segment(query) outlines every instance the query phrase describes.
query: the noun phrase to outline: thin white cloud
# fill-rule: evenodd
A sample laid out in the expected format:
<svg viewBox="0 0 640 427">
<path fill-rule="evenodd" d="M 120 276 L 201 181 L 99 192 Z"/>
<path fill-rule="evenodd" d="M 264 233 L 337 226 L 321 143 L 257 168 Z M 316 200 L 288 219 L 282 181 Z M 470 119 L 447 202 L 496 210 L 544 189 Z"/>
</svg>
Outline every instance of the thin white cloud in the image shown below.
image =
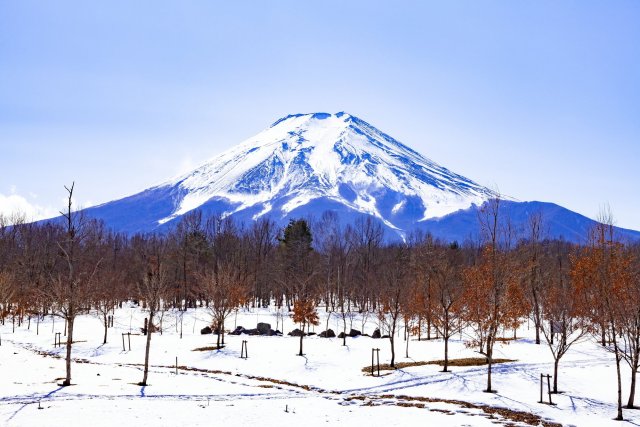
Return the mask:
<svg viewBox="0 0 640 427">
<path fill-rule="evenodd" d="M 21 217 L 27 221 L 31 221 L 53 217 L 59 214 L 55 208 L 41 206 L 16 193 L 16 188 L 13 186 L 9 195 L 0 194 L 0 214 L 10 219 Z"/>
</svg>

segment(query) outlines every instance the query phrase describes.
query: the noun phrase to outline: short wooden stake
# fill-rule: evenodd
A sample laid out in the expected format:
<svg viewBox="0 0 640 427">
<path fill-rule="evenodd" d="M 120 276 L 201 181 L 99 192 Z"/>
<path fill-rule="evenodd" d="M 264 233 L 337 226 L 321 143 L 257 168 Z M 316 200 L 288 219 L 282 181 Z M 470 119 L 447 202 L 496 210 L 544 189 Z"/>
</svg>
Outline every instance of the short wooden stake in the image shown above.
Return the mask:
<svg viewBox="0 0 640 427">
<path fill-rule="evenodd" d="M 371 374 L 372 376 L 376 376 L 375 373 L 375 369 L 377 365 L 377 376 L 380 376 L 380 370 L 379 353 L 380 349 L 378 348 L 372 348 Z"/>
<path fill-rule="evenodd" d="M 239 357 L 246 359 L 248 358 L 248 353 L 247 340 L 243 340 L 242 342 L 241 351 L 241 356 Z"/>
<path fill-rule="evenodd" d="M 129 337 L 128 338 L 128 348 L 129 352 L 131 350 L 131 346 L 130 339 L 131 333 L 129 332 L 125 333 L 122 333 L 122 337 L 123 351 L 127 351 L 125 345 L 125 336 Z"/>
<path fill-rule="evenodd" d="M 551 405 L 555 405 L 552 401 L 551 394 L 550 379 L 552 376 L 548 374 L 540 374 L 540 399 L 538 403 L 545 403 Z M 547 386 L 548 402 L 544 402 L 543 397 L 544 393 L 543 392 L 544 379 L 546 378 Z"/>
</svg>

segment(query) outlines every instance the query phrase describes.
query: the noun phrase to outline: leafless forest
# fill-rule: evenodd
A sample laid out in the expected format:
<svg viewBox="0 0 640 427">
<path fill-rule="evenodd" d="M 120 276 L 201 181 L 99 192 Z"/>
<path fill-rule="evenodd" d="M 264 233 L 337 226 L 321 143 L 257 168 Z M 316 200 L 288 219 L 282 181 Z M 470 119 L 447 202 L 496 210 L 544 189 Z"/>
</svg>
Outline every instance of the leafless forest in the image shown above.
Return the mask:
<svg viewBox="0 0 640 427">
<path fill-rule="evenodd" d="M 132 299 L 148 310 L 147 358 L 152 349 L 151 339 L 164 311 L 203 307 L 209 310 L 218 345 L 224 344 L 225 320 L 241 306 L 275 307 L 292 316 L 302 330 L 318 323 L 317 310 L 325 310 L 342 321 L 346 340 L 348 319 L 357 312 L 379 317 L 392 352 L 391 366 L 397 352 L 410 352 L 408 339 L 404 345 L 394 342 L 399 327 L 420 339 L 442 339 L 443 360 L 448 361 L 448 338 L 464 330 L 467 344 L 487 359 L 487 392 L 492 390 L 491 378 L 494 342 L 513 336 L 518 326 L 530 320 L 536 329 L 536 344 L 547 346 L 555 361 L 554 391 L 558 391 L 558 365 L 573 343 L 591 336 L 615 355 L 618 379 L 618 418 L 622 419 L 622 406 L 634 407 L 635 379 L 640 357 L 640 245 L 616 240 L 610 215 L 605 215 L 579 245 L 545 238 L 545 218 L 533 214 L 526 229 L 514 229 L 500 207 L 500 198 L 488 202 L 478 217 L 483 233 L 479 241 L 441 242 L 424 233 L 407 236 L 406 242 L 387 244 L 381 227 L 374 220 L 359 220 L 345 226 L 330 211 L 315 219 L 292 220 L 284 229 L 265 219 L 244 226 L 220 217 L 191 213 L 169 234 L 127 236 L 110 231 L 101 223 L 72 210 L 70 188 L 68 206 L 59 222 L 28 223 L 17 218 L 0 218 L 0 316 L 2 323 L 37 328 L 43 316 L 57 315 L 66 321 L 66 385 L 70 384 L 74 321 L 79 314 L 97 314 L 104 324 L 104 343 L 108 338 L 109 317 L 115 307 Z M 620 365 L 626 363 L 631 367 L 630 390 L 622 390 Z M 147 369 L 140 384 L 147 381 Z"/>
</svg>

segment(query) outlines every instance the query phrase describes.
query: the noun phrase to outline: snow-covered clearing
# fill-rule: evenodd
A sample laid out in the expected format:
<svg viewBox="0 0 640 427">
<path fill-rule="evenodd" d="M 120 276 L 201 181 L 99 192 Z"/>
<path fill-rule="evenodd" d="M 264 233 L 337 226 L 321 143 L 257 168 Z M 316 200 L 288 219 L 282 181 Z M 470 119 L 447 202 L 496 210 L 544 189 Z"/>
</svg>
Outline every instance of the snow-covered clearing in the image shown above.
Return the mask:
<svg viewBox="0 0 640 427">
<path fill-rule="evenodd" d="M 199 347 L 215 344 L 215 335 L 201 335 L 199 330 L 209 323 L 208 312 L 203 307 L 185 312 L 169 311 L 164 314 L 162 334 L 154 333 L 151 345 L 151 367 L 148 387 L 135 385 L 141 380 L 145 336 L 139 335 L 145 313 L 132 305 L 115 311 L 115 327 L 109 329 L 109 344 L 102 345 L 102 325 L 96 316 L 80 316 L 76 323 L 75 336 L 78 342 L 73 346 L 72 386 L 62 388 L 58 384 L 64 375 L 64 347 L 54 348 L 54 332 L 63 332 L 63 321 L 48 316 L 39 326 L 39 335 L 33 318 L 29 330 L 26 322 L 13 333 L 11 321 L 0 327 L 2 342 L 0 349 L 0 424 L 9 426 L 38 425 L 222 425 L 301 426 L 354 424 L 396 426 L 423 425 L 448 426 L 528 425 L 482 410 L 481 404 L 536 414 L 549 421 L 578 426 L 640 425 L 640 411 L 625 410 L 625 423 L 614 422 L 616 379 L 613 357 L 592 341 L 581 343 L 570 351 L 560 365 L 559 386 L 564 393 L 552 396 L 555 406 L 538 404 L 540 373 L 553 373 L 552 359 L 546 345 L 535 346 L 525 323 L 520 333 L 524 337 L 508 344 L 496 344 L 496 357 L 514 359 L 518 361 L 494 366 L 496 394 L 483 393 L 486 383 L 486 367 L 452 367 L 453 372 L 443 373 L 439 366 L 427 365 L 382 372 L 380 378 L 364 374 L 360 368 L 371 364 L 371 348 L 380 348 L 381 363 L 388 363 L 390 356 L 389 340 L 365 337 L 347 338 L 347 345 L 342 347 L 342 338 L 304 337 L 304 357 L 297 356 L 299 337 L 225 336 L 226 347 L 218 351 L 192 351 Z M 443 345 L 441 340 L 417 341 L 413 336 L 409 344 L 409 359 L 405 358 L 405 340 L 397 339 L 397 362 L 443 359 Z M 276 329 L 276 313 L 265 309 L 252 309 L 231 317 L 226 324 L 229 330 L 239 325 L 254 329 L 257 322 L 266 322 Z M 457 337 L 450 347 L 452 358 L 478 356 Z M 371 335 L 377 324 L 375 317 L 370 315 L 365 322 L 358 316 L 353 319 L 353 327 Z M 338 333 L 342 330 L 342 321 L 334 313 L 328 326 Z M 131 331 L 131 351 L 123 351 L 122 333 Z M 248 341 L 249 359 L 239 358 L 242 340 Z M 321 324 L 315 332 L 325 330 L 326 313 L 320 308 Z M 288 332 L 296 326 L 286 317 L 283 331 Z M 465 401 L 473 404 L 450 403 L 443 400 Z"/>
</svg>

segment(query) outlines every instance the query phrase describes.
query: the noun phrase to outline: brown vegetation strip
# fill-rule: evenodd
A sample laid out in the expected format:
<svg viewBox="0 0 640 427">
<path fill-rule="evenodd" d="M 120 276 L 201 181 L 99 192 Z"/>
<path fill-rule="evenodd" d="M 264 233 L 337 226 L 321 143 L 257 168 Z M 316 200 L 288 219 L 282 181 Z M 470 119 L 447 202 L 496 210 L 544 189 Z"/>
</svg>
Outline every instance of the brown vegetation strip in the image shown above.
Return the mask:
<svg viewBox="0 0 640 427">
<path fill-rule="evenodd" d="M 534 426 L 553 427 L 562 427 L 562 424 L 548 421 L 537 415 L 527 412 L 498 407 L 494 407 L 489 405 L 477 404 L 458 400 L 431 398 L 415 396 L 397 395 L 385 394 L 387 395 L 369 396 L 350 396 L 344 400 L 362 400 L 364 406 L 375 406 L 372 400 L 379 399 L 398 399 L 396 406 L 405 407 L 425 408 L 425 403 L 445 403 L 455 405 L 467 409 L 475 409 L 480 410 L 492 418 L 498 415 L 511 422 L 522 423 Z M 441 409 L 428 409 L 433 411 L 447 413 L 454 416 L 455 412 Z"/>
<path fill-rule="evenodd" d="M 219 350 L 224 348 L 226 346 L 209 346 L 205 347 L 201 347 L 193 349 L 192 351 L 214 351 Z"/>
<path fill-rule="evenodd" d="M 392 367 L 388 364 L 380 364 L 380 370 L 392 370 L 418 366 L 433 365 L 444 366 L 444 360 L 436 360 L 432 361 L 401 362 L 395 363 L 395 367 Z M 448 361 L 448 366 L 453 367 L 481 366 L 487 364 L 486 358 L 462 358 L 458 359 L 452 359 Z M 493 359 L 493 364 L 514 362 L 517 360 L 507 359 L 498 359 Z M 362 372 L 369 373 L 371 372 L 371 365 L 361 368 Z"/>
</svg>

